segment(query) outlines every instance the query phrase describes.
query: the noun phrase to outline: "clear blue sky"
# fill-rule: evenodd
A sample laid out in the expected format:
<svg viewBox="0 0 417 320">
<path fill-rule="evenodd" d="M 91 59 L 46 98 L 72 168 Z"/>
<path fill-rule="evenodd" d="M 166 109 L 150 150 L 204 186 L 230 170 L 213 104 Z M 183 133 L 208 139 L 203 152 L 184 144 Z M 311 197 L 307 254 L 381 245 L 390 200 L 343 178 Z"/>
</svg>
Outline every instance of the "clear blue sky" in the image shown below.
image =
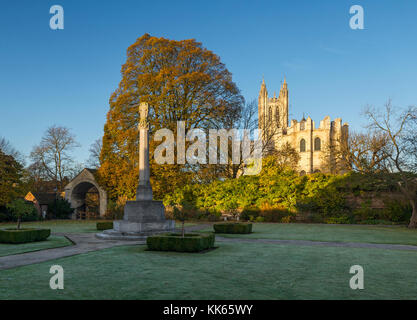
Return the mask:
<svg viewBox="0 0 417 320">
<path fill-rule="evenodd" d="M 359 129 L 362 123 L 360 112 L 366 104 L 381 105 L 391 97 L 395 106 L 417 105 L 417 1 L 372 0 L 366 1 L 324 0 L 318 1 L 231 1 L 119 1 L 65 0 L 47 1 L 1 1 L 0 20 L 0 135 L 6 138 L 21 152 L 28 156 L 33 146 L 38 143 L 47 127 L 55 124 L 71 127 L 82 147 L 75 153 L 78 162 L 87 160 L 89 146 L 96 139 L 102 136 L 110 95 L 116 89 L 121 78 L 120 69 L 125 60 L 126 48 L 144 33 L 178 40 L 194 38 L 221 57 L 247 100 L 256 99 L 263 74 L 269 92 L 278 91 L 285 73 L 290 93 L 290 118 L 300 119 L 304 113 L 311 116 L 317 123 L 326 115 L 341 117 L 354 129 Z M 365 30 L 351 30 L 349 26 L 349 7 L 356 4 L 362 5 L 365 12 Z M 53 31 L 49 27 L 49 8 L 56 3 L 64 7 L 65 29 Z"/>
</svg>

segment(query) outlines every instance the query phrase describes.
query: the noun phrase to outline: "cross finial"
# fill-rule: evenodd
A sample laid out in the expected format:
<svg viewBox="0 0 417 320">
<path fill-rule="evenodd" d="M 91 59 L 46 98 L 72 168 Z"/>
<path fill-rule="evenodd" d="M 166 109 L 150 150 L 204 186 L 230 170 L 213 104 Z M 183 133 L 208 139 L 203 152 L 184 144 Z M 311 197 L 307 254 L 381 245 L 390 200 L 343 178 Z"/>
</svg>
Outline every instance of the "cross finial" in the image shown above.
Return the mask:
<svg viewBox="0 0 417 320">
<path fill-rule="evenodd" d="M 147 128 L 148 126 L 148 122 L 147 118 L 148 114 L 148 103 L 144 102 L 141 102 L 139 106 L 139 113 L 140 117 L 139 124 L 139 128 Z"/>
<path fill-rule="evenodd" d="M 144 102 L 142 102 L 139 106 L 140 120 L 145 120 L 147 119 L 148 111 L 148 103 Z"/>
</svg>

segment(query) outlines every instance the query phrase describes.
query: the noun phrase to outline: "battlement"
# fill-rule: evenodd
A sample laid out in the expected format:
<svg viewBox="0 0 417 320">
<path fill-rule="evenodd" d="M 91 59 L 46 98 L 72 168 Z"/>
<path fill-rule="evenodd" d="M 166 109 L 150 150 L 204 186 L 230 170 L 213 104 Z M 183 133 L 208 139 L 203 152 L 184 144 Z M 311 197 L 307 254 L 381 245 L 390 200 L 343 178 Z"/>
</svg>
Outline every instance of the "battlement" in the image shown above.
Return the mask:
<svg viewBox="0 0 417 320">
<path fill-rule="evenodd" d="M 309 117 L 298 122 L 297 120 L 293 119 L 291 120 L 290 127 L 287 128 L 287 134 L 303 131 L 327 130 L 334 130 L 336 131 L 347 130 L 348 124 L 346 123 L 342 124 L 342 118 L 337 118 L 332 121 L 329 116 L 327 116 L 320 121 L 318 129 L 316 127 L 315 122 Z"/>
</svg>

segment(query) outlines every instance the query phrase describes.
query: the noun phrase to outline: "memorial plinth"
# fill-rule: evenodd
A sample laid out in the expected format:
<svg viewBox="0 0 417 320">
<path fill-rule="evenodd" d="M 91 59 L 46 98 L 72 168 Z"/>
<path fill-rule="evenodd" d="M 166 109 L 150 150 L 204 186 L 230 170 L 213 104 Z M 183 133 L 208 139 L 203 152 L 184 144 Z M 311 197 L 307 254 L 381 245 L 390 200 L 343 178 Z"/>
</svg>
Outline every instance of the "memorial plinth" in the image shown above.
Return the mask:
<svg viewBox="0 0 417 320">
<path fill-rule="evenodd" d="M 139 182 L 136 194 L 136 201 L 127 201 L 124 210 L 124 215 L 123 220 L 117 220 L 113 222 L 113 229 L 109 230 L 105 230 L 95 236 L 101 239 L 118 240 L 145 240 L 147 236 L 163 232 L 173 231 L 175 228 L 175 221 L 165 219 L 165 208 L 162 202 L 153 200 L 152 189 L 150 182 L 149 153 L 149 126 L 147 121 L 148 107 L 147 103 L 141 103 L 139 107 L 140 118 L 139 129 L 140 138 L 139 151 Z"/>
</svg>

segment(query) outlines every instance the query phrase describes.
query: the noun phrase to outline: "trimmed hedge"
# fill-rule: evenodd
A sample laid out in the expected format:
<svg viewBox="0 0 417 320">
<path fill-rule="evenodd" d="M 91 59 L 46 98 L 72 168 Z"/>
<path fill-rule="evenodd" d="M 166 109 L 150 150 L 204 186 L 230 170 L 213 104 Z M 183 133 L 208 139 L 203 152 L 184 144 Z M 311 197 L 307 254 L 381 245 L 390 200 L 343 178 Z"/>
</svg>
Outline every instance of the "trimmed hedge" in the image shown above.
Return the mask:
<svg viewBox="0 0 417 320">
<path fill-rule="evenodd" d="M 0 230 L 0 243 L 11 243 L 15 244 L 46 240 L 51 234 L 51 229 L 38 229 L 24 228 L 19 230 L 10 228 L 11 229 L 4 229 Z"/>
<path fill-rule="evenodd" d="M 250 223 L 219 223 L 213 225 L 215 233 L 234 234 L 247 234 L 252 232 L 252 224 Z"/>
<path fill-rule="evenodd" d="M 162 234 L 150 236 L 147 239 L 147 245 L 149 250 L 162 251 L 192 252 L 197 252 L 212 248 L 214 245 L 215 240 L 215 236 L 213 233 L 205 234 L 185 234 L 184 239 L 181 234 L 177 233 L 168 233 L 166 234 Z"/>
<path fill-rule="evenodd" d="M 102 230 L 113 229 L 113 223 L 112 221 L 109 221 L 105 222 L 97 222 L 96 226 L 97 230 Z"/>
</svg>

